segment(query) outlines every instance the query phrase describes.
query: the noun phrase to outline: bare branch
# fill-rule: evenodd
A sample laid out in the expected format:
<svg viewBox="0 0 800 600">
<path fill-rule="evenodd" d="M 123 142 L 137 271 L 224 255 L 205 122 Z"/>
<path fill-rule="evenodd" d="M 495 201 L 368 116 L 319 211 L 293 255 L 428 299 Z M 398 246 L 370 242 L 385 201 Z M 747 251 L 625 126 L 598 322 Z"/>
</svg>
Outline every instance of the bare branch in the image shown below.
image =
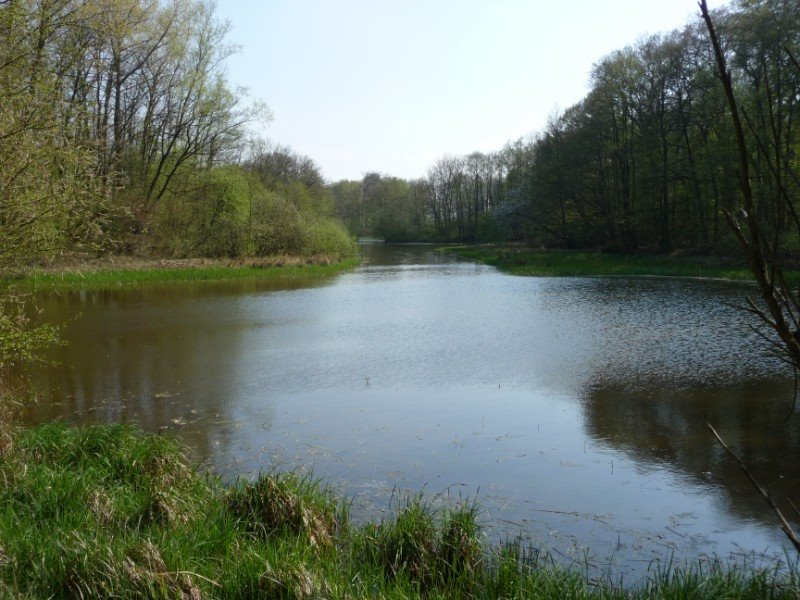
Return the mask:
<svg viewBox="0 0 800 600">
<path fill-rule="evenodd" d="M 719 443 L 725 450 L 737 463 L 750 481 L 759 493 L 765 500 L 774 513 L 778 518 L 781 524 L 781 528 L 797 551 L 800 553 L 800 540 L 791 525 L 786 519 L 781 511 L 765 488 L 758 482 L 743 462 L 727 445 L 710 423 L 706 422 L 706 426 Z"/>
</svg>

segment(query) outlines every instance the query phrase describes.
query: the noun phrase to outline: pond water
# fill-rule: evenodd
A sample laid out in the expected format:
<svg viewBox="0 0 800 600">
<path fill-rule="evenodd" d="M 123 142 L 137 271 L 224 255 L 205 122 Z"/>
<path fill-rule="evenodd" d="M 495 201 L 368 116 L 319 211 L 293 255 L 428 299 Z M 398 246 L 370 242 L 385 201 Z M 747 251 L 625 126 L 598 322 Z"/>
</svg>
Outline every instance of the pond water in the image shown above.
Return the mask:
<svg viewBox="0 0 800 600">
<path fill-rule="evenodd" d="M 750 317 L 730 306 L 755 290 L 735 283 L 654 278 L 521 278 L 437 252 L 430 246 L 364 245 L 364 266 L 326 280 L 181 284 L 134 290 L 61 292 L 42 297 L 43 319 L 62 324 L 68 345 L 53 351 L 60 364 L 35 371 L 42 399 L 22 415 L 31 424 L 58 418 L 77 423 L 126 422 L 180 436 L 193 457 L 228 480 L 277 467 L 310 469 L 353 498 L 357 518 L 380 516 L 401 494 L 423 492 L 435 502 L 477 498 L 492 543 L 517 536 L 565 561 L 635 579 L 654 565 L 705 555 L 757 561 L 782 556 L 787 545 L 772 513 L 703 426 L 709 420 L 780 502 L 799 498 L 800 415 L 783 422 L 792 404 L 793 382 L 785 367 L 763 353 L 759 339 L 749 328 Z"/>
</svg>

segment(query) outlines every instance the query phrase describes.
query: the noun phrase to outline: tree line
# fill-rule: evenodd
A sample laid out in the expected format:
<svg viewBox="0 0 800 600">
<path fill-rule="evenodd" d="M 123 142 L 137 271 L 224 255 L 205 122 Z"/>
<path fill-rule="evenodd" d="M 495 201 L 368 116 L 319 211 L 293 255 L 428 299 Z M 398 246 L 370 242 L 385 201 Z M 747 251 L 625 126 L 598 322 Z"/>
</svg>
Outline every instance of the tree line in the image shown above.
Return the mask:
<svg viewBox="0 0 800 600">
<path fill-rule="evenodd" d="M 181 256 L 229 256 L 272 253 L 328 253 L 338 256 L 354 252 L 354 245 L 345 230 L 333 219 L 330 194 L 316 164 L 288 149 L 249 142 L 246 125 L 270 117 L 262 103 L 247 103 L 243 93 L 226 79 L 223 66 L 234 49 L 227 41 L 228 27 L 216 18 L 212 3 L 205 0 L 1 0 L 0 7 L 0 262 L 7 265 L 24 260 L 38 260 L 73 251 L 144 253 Z"/>
<path fill-rule="evenodd" d="M 326 182 L 312 159 L 247 139 L 247 125 L 270 117 L 264 105 L 249 102 L 225 77 L 223 65 L 234 49 L 227 41 L 227 29 L 206 0 L 0 0 L 0 261 L 4 264 L 77 250 L 124 252 L 177 256 L 232 256 L 275 253 L 353 253 L 353 243 L 334 217 L 344 222 L 351 233 L 400 240 L 524 241 L 537 246 L 618 250 L 731 252 L 737 242 L 722 214 L 739 203 L 737 147 L 710 42 L 699 17 L 679 30 L 652 35 L 602 58 L 592 70 L 588 94 L 577 104 L 551 117 L 542 132 L 511 142 L 496 152 L 442 157 L 420 179 L 408 180 L 371 172 L 358 181 Z M 738 0 L 713 14 L 745 120 L 757 211 L 788 251 L 798 246 L 788 226 L 799 219 L 794 201 L 800 184 L 796 172 L 800 91 L 800 4 L 786 0 Z"/>
<path fill-rule="evenodd" d="M 740 205 L 737 175 L 739 167 L 736 142 L 710 39 L 699 16 L 681 29 L 649 36 L 598 61 L 592 71 L 588 93 L 580 102 L 551 117 L 541 132 L 510 143 L 496 153 L 441 158 L 419 180 L 407 181 L 371 173 L 360 182 L 337 182 L 333 187 L 337 211 L 353 231 L 393 239 L 427 239 L 477 241 L 520 240 L 546 247 L 592 247 L 615 251 L 669 251 L 731 252 L 737 240 L 725 222 L 724 212 Z M 790 221 L 797 221 L 797 153 L 800 140 L 800 4 L 786 0 L 739 0 L 712 13 L 745 119 L 757 210 L 771 234 L 781 240 L 784 251 L 797 249 L 797 240 L 790 233 Z"/>
</svg>

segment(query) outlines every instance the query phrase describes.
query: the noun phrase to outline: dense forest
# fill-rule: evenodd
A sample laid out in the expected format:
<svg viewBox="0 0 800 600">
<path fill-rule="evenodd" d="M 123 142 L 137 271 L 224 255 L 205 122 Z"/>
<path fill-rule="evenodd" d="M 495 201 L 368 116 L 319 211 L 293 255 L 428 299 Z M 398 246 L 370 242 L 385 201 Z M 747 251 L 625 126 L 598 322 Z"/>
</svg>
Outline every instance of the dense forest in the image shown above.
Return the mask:
<svg viewBox="0 0 800 600">
<path fill-rule="evenodd" d="M 201 0 L 170 0 L 165 2 L 62 0 L 3 0 L 0 7 L 0 267 L 56 258 L 63 253 L 132 253 L 162 256 L 233 256 L 269 254 L 326 255 L 334 259 L 355 253 L 354 241 L 333 217 L 333 199 L 316 164 L 290 150 L 247 139 L 248 124 L 269 118 L 269 111 L 260 102 L 247 103 L 243 94 L 225 78 L 224 63 L 234 49 L 227 41 L 227 26 L 216 19 L 212 3 Z"/>
<path fill-rule="evenodd" d="M 354 232 L 399 240 L 424 239 L 474 241 L 523 240 L 535 246 L 661 252 L 680 250 L 728 253 L 737 247 L 722 211 L 740 206 L 736 139 L 708 33 L 699 15 L 682 29 L 650 36 L 598 60 L 591 74 L 588 92 L 580 102 L 551 117 L 542 132 L 510 143 L 496 153 L 445 157 L 433 164 L 425 177 L 411 182 L 370 172 L 361 182 L 343 181 L 332 184 L 338 214 Z M 795 201 L 798 189 L 797 162 L 800 122 L 800 4 L 786 0 L 739 0 L 713 14 L 744 119 L 757 204 L 774 235 L 786 237 L 789 221 L 797 219 Z M 795 239 L 785 239 L 791 249 L 796 249 Z"/>
<path fill-rule="evenodd" d="M 266 106 L 248 100 L 225 76 L 224 63 L 233 50 L 211 4 L 202 0 L 88 2 L 83 0 L 6 0 L 0 3 L 0 258 L 4 265 L 54 258 L 65 252 L 128 253 L 162 256 L 243 256 L 281 253 L 340 257 L 355 252 L 350 233 L 394 240 L 524 241 L 535 246 L 635 251 L 732 252 L 737 243 L 722 213 L 738 206 L 736 141 L 709 38 L 700 16 L 680 30 L 652 35 L 599 60 L 591 73 L 589 91 L 582 101 L 551 117 L 542 131 L 509 143 L 497 152 L 444 157 L 431 166 L 425 177 L 412 181 L 372 172 L 359 181 L 327 182 L 314 161 L 285 148 L 248 138 L 251 123 L 270 118 Z M 786 228 L 796 219 L 798 120 L 800 96 L 800 5 L 786 0 L 739 0 L 713 14 L 745 120 L 757 201 L 772 232 L 792 251 L 797 244 Z"/>
</svg>

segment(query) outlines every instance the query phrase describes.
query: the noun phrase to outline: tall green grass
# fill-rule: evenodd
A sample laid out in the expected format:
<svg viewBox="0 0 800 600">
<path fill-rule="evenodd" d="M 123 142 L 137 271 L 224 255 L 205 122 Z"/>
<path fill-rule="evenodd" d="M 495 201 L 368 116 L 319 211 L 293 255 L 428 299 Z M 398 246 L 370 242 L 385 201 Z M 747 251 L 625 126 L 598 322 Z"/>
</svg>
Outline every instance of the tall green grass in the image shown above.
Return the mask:
<svg viewBox="0 0 800 600">
<path fill-rule="evenodd" d="M 16 289 L 33 290 L 56 288 L 103 289 L 122 287 L 153 285 L 175 282 L 198 282 L 232 280 L 247 280 L 293 278 L 314 278 L 334 275 L 357 266 L 361 262 L 357 257 L 330 264 L 308 264 L 264 267 L 256 266 L 220 266 L 177 268 L 133 269 L 105 269 L 83 273 L 79 272 L 49 273 L 34 273 L 21 277 L 0 279 L 0 283 L 13 284 Z"/>
<path fill-rule="evenodd" d="M 444 247 L 443 250 L 456 253 L 461 256 L 497 267 L 505 273 L 527 276 L 651 276 L 723 279 L 745 281 L 752 281 L 752 275 L 746 263 L 734 259 L 711 256 L 681 256 L 638 254 L 630 255 L 595 252 L 557 250 L 539 251 L 512 247 L 508 248 L 481 246 Z M 800 273 L 793 271 L 787 274 L 790 281 L 800 281 Z"/>
<path fill-rule="evenodd" d="M 563 568 L 516 543 L 490 548 L 483 539 L 474 502 L 438 510 L 420 496 L 397 501 L 394 512 L 382 521 L 356 525 L 348 519 L 347 504 L 315 479 L 295 473 L 269 473 L 227 488 L 213 477 L 192 468 L 174 441 L 119 425 L 71 428 L 59 423 L 15 431 L 0 453 L 0 597 L 31 598 L 531 598 L 798 598 L 800 583 L 796 572 L 739 570 L 720 564 L 688 570 L 658 571 L 636 589 L 590 580 L 585 574 Z"/>
</svg>

